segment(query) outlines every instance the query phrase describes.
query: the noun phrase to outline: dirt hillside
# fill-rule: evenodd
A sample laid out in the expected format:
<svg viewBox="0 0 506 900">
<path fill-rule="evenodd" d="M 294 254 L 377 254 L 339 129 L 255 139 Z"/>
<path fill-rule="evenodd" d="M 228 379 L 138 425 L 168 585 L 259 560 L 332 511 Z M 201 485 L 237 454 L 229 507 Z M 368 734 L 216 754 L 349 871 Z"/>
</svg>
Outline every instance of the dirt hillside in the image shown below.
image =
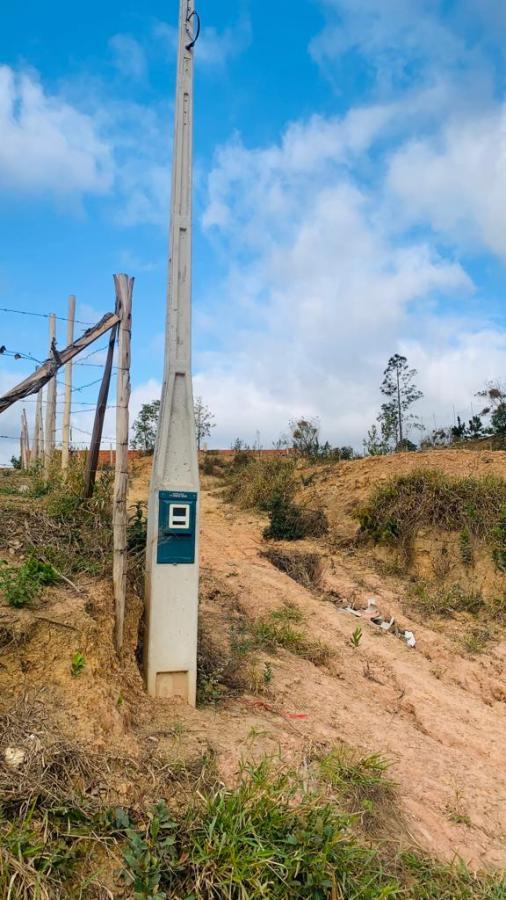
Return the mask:
<svg viewBox="0 0 506 900">
<path fill-rule="evenodd" d="M 118 795 L 149 793 L 149 764 L 171 767 L 212 754 L 223 779 L 233 782 L 241 761 L 271 754 L 300 761 L 313 750 L 343 741 L 366 752 L 386 754 L 392 761 L 391 775 L 399 785 L 399 820 L 385 825 L 401 844 L 413 843 L 449 860 L 457 854 L 474 866 L 506 866 L 506 641 L 500 633 L 480 655 L 463 654 L 445 628 L 408 613 L 405 580 L 382 573 L 366 549 L 357 554 L 350 542 L 358 527 L 353 514 L 375 483 L 414 466 L 437 467 L 454 474 L 496 473 L 506 476 L 506 452 L 439 452 L 365 460 L 315 468 L 305 490 L 309 500 L 324 499 L 334 536 L 327 544 L 304 541 L 284 549 L 319 553 L 323 568 L 319 590 L 299 584 L 265 558 L 264 517 L 224 504 L 220 479 L 204 477 L 202 505 L 202 619 L 208 630 L 219 632 L 238 614 L 254 620 L 288 605 L 301 611 L 306 635 L 330 648 L 330 657 L 320 665 L 280 648 L 274 655 L 258 651 L 255 671 L 269 671 L 269 686 L 263 693 L 248 689 L 193 711 L 176 701 L 153 701 L 145 695 L 135 655 L 140 635 L 141 604 L 131 600 L 127 618 L 127 639 L 123 659 L 116 660 L 112 643 L 112 600 L 110 583 L 81 576 L 73 587 L 67 584 L 48 588 L 41 603 L 18 612 L 0 604 L 1 663 L 0 668 L 0 710 L 10 718 L 23 706 L 33 710 L 33 733 L 53 727 L 71 740 L 79 739 L 98 751 L 129 759 L 138 775 L 114 784 Z M 364 611 L 372 598 L 385 619 L 391 617 L 416 636 L 416 647 L 345 610 L 346 605 Z M 150 460 L 134 461 L 130 502 L 147 497 Z M 9 560 L 19 542 L 14 525 L 4 539 L 2 553 Z M 71 672 L 70 659 L 77 649 L 85 654 L 86 666 L 78 679 Z M 357 647 L 350 640 L 358 624 L 363 632 Z M 13 740 L 6 731 L 2 745 Z M 25 501 L 8 498 L 11 505 Z"/>
</svg>

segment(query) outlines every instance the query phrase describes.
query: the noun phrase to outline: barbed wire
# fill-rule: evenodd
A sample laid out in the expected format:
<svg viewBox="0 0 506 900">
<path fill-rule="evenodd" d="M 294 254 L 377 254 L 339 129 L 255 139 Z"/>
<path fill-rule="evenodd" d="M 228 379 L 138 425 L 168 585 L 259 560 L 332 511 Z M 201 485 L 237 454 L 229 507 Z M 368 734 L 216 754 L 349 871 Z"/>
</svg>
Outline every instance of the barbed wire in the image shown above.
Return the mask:
<svg viewBox="0 0 506 900">
<path fill-rule="evenodd" d="M 60 316 L 53 313 L 39 313 L 11 308 L 0 307 L 0 312 L 23 315 L 25 316 L 40 317 L 48 319 L 50 316 L 54 315 L 57 320 L 69 322 L 70 321 L 68 317 Z M 86 322 L 75 319 L 75 324 L 90 326 L 97 324 L 94 322 Z"/>
</svg>

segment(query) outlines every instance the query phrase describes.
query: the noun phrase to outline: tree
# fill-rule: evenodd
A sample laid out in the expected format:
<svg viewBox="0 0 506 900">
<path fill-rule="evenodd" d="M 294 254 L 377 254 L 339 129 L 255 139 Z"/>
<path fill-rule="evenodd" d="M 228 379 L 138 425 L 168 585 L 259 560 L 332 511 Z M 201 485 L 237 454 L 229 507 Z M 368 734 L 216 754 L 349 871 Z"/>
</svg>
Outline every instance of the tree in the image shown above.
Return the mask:
<svg viewBox="0 0 506 900">
<path fill-rule="evenodd" d="M 363 441 L 364 450 L 367 455 L 374 456 L 385 455 L 388 449 L 382 436 L 379 434 L 377 426 L 373 424 L 368 431 L 367 437 Z"/>
<path fill-rule="evenodd" d="M 457 416 L 457 424 L 451 427 L 451 431 L 452 441 L 461 441 L 466 439 L 467 435 L 467 428 L 465 422 L 461 421 L 460 416 Z"/>
<path fill-rule="evenodd" d="M 481 417 L 478 415 L 473 415 L 469 421 L 468 428 L 469 436 L 474 439 L 485 436 L 485 429 Z"/>
<path fill-rule="evenodd" d="M 476 396 L 486 400 L 486 405 L 481 412 L 481 415 L 487 415 L 497 409 L 498 407 L 506 402 L 506 394 L 499 382 L 490 381 L 482 391 L 477 392 Z"/>
<path fill-rule="evenodd" d="M 314 457 L 318 455 L 319 449 L 319 438 L 320 428 L 318 420 L 314 420 L 302 418 L 297 420 L 293 420 L 289 422 L 289 426 L 291 433 L 292 448 L 300 455 L 306 457 Z"/>
<path fill-rule="evenodd" d="M 204 405 L 203 401 L 201 397 L 196 397 L 194 404 L 194 415 L 198 450 L 200 451 L 202 440 L 210 436 L 211 430 L 215 427 L 215 423 L 213 422 L 214 416 L 208 407 Z"/>
<path fill-rule="evenodd" d="M 150 403 L 143 404 L 137 418 L 133 424 L 134 436 L 131 443 L 133 448 L 145 451 L 153 451 L 155 445 L 160 409 L 160 400 L 155 400 Z"/>
<path fill-rule="evenodd" d="M 382 406 L 379 420 L 382 426 L 383 438 L 390 442 L 394 440 L 395 446 L 402 445 L 409 424 L 417 425 L 416 419 L 410 412 L 411 405 L 423 397 L 423 393 L 415 386 L 414 381 L 417 371 L 409 368 L 406 357 L 396 354 L 389 359 L 385 370 L 381 390 L 382 394 L 389 399 Z"/>
<path fill-rule="evenodd" d="M 494 434 L 502 435 L 506 435 L 506 403 L 502 401 L 496 408 L 492 414 L 491 419 L 491 424 Z"/>
</svg>

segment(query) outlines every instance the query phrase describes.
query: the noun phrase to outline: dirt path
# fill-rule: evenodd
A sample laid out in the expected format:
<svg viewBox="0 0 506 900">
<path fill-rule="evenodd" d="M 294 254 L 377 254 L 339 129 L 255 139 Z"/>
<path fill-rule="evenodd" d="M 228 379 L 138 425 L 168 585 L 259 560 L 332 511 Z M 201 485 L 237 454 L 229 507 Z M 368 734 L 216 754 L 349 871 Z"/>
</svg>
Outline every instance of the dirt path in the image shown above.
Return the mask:
<svg viewBox="0 0 506 900">
<path fill-rule="evenodd" d="M 399 639 L 350 616 L 293 581 L 262 556 L 261 518 L 223 505 L 214 482 L 213 489 L 203 491 L 201 534 L 201 566 L 233 590 L 242 608 L 253 618 L 287 602 L 296 604 L 305 612 L 307 632 L 331 645 L 336 657 L 325 670 L 281 650 L 272 660 L 274 707 L 291 719 L 256 708 L 254 712 L 238 699 L 217 712 L 207 736 L 218 745 L 222 769 L 232 772 L 239 759 L 250 753 L 275 752 L 277 747 L 288 756 L 309 742 L 327 744 L 341 739 L 370 753 L 383 752 L 393 759 L 393 776 L 400 786 L 407 832 L 426 849 L 450 858 L 456 854 L 475 865 L 506 865 L 506 680 L 504 674 L 506 646 L 501 643 L 475 661 L 456 654 L 455 646 L 443 635 L 410 620 L 402 613 L 399 596 L 376 575 L 342 553 L 334 553 L 327 568 L 327 586 L 361 606 L 373 595 L 380 609 L 396 616 L 416 632 L 417 648 L 411 650 Z M 133 485 L 134 497 L 145 496 L 147 481 L 144 471 Z M 350 637 L 358 623 L 364 633 L 358 649 L 352 647 Z M 253 724 L 258 732 L 260 722 L 264 733 L 254 740 L 247 738 Z"/>
</svg>

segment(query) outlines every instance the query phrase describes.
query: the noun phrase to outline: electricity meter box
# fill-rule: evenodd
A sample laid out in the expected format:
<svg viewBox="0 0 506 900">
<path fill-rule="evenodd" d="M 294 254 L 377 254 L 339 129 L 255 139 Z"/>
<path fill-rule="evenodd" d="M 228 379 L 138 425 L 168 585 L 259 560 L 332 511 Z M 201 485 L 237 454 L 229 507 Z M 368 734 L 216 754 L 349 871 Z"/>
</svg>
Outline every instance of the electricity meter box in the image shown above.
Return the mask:
<svg viewBox="0 0 506 900">
<path fill-rule="evenodd" d="M 159 512 L 157 558 L 157 563 L 170 565 L 193 564 L 195 560 L 197 492 L 159 491 Z"/>
</svg>

